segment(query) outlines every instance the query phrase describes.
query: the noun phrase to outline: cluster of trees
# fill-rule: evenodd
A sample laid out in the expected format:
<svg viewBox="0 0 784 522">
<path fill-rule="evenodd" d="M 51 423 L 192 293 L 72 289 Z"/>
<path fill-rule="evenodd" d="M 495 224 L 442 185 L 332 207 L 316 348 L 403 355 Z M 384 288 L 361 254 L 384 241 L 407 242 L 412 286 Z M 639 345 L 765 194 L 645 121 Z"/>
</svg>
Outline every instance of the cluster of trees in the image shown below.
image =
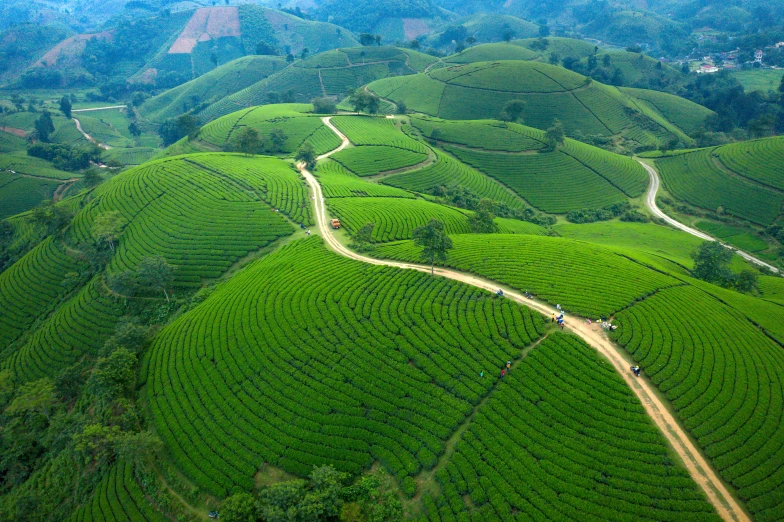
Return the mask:
<svg viewBox="0 0 784 522">
<path fill-rule="evenodd" d="M 428 192 L 436 197 L 439 203 L 460 208 L 476 211 L 480 210 L 480 204 L 484 199 L 470 190 L 460 185 L 457 185 L 452 187 L 440 186 L 435 187 Z M 537 211 L 531 207 L 517 208 L 511 208 L 505 203 L 496 201 L 492 201 L 492 206 L 491 213 L 495 216 L 505 218 L 516 219 L 533 223 L 543 226 L 550 226 L 556 223 L 556 218 Z"/>
<path fill-rule="evenodd" d="M 91 73 L 110 76 L 117 63 L 124 60 L 142 57 L 150 51 L 160 31 L 160 21 L 154 18 L 144 18 L 132 21 L 127 19 L 120 20 L 113 31 L 112 38 L 92 38 L 87 41 L 82 57 L 82 66 Z"/>
<path fill-rule="evenodd" d="M 307 168 L 312 170 L 315 166 L 317 161 L 317 156 L 314 148 L 312 144 L 308 141 L 307 141 L 301 145 L 297 152 L 295 156 L 295 161 L 298 163 L 304 163 Z"/>
<path fill-rule="evenodd" d="M 170 299 L 168 289 L 174 280 L 174 268 L 161 256 L 149 256 L 141 259 L 136 268 L 113 273 L 107 279 L 107 284 L 111 290 L 126 297 L 133 297 L 141 293 L 151 294 L 157 292 L 162 292 L 169 303 Z"/>
<path fill-rule="evenodd" d="M 91 161 L 96 162 L 100 161 L 103 150 L 96 146 L 80 147 L 75 147 L 68 145 L 39 142 L 28 147 L 27 152 L 28 155 L 51 161 L 55 167 L 59 169 L 74 172 L 88 168 Z"/>
<path fill-rule="evenodd" d="M 220 519 L 225 522 L 324 522 L 331 521 L 352 522 L 393 522 L 403 519 L 402 505 L 396 495 L 385 487 L 383 470 L 364 476 L 351 485 L 350 474 L 339 472 L 332 466 L 314 467 L 307 480 L 302 479 L 283 482 L 268 486 L 260 490 L 257 495 L 238 493 L 225 499 L 220 510 Z"/>
<path fill-rule="evenodd" d="M 284 151 L 286 142 L 288 137 L 281 128 L 272 129 L 266 139 L 259 134 L 257 130 L 250 127 L 246 127 L 240 131 L 227 148 L 239 152 L 249 155 L 268 153 L 279 153 Z"/>
<path fill-rule="evenodd" d="M 693 276 L 699 279 L 728 288 L 733 288 L 742 292 L 751 292 L 758 288 L 758 275 L 754 270 L 746 269 L 737 274 L 729 269 L 729 265 L 732 259 L 733 251 L 718 242 L 705 241 L 691 256 L 694 261 Z"/>
<path fill-rule="evenodd" d="M 382 36 L 377 34 L 376 35 L 368 33 L 360 33 L 360 44 L 364 46 L 371 46 L 373 45 L 380 46 L 382 41 Z"/>
<path fill-rule="evenodd" d="M 350 102 L 356 112 L 365 112 L 369 114 L 377 114 L 380 108 L 380 102 L 379 98 L 366 90 L 362 89 L 358 89 L 351 94 L 349 102 Z"/>
<path fill-rule="evenodd" d="M 351 236 L 352 242 L 349 247 L 361 252 L 366 252 L 374 249 L 374 244 L 372 235 L 376 225 L 375 223 L 367 223 L 361 227 Z"/>
<path fill-rule="evenodd" d="M 568 212 L 566 218 L 569 222 L 576 223 L 590 223 L 598 221 L 604 221 L 619 217 L 621 221 L 630 222 L 648 222 L 650 217 L 636 209 L 634 209 L 628 201 L 626 202 L 618 203 L 599 209 L 584 209 Z"/>
<path fill-rule="evenodd" d="M 170 145 L 184 137 L 193 137 L 200 127 L 200 120 L 195 116 L 191 114 L 183 114 L 176 118 L 172 118 L 168 119 L 159 127 L 158 132 L 162 140 L 164 146 Z"/>
<path fill-rule="evenodd" d="M 413 232 L 413 240 L 416 245 L 422 247 L 421 258 L 431 265 L 431 274 L 434 274 L 434 265 L 436 261 L 445 262 L 448 257 L 448 251 L 453 248 L 453 242 L 446 232 L 444 223 L 437 219 L 431 219 L 427 224 L 416 228 Z"/>
</svg>

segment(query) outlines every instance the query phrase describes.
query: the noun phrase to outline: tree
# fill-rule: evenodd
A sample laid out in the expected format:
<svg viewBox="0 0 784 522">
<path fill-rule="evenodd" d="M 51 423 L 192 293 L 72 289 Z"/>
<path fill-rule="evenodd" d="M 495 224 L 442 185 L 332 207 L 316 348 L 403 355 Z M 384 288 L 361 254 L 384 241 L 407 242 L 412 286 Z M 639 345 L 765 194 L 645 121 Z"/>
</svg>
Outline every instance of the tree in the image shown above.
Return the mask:
<svg viewBox="0 0 784 522">
<path fill-rule="evenodd" d="M 360 36 L 360 44 L 363 46 L 371 46 L 375 44 L 376 42 L 376 36 L 372 34 L 368 33 L 361 33 Z"/>
<path fill-rule="evenodd" d="M 135 368 L 137 361 L 136 354 L 124 347 L 115 349 L 107 358 L 99 358 L 88 382 L 88 387 L 93 394 L 109 403 L 119 397 L 124 396 L 131 391 L 135 382 Z"/>
<path fill-rule="evenodd" d="M 408 113 L 407 107 L 404 101 L 400 100 L 396 102 L 396 113 L 402 115 L 404 115 Z"/>
<path fill-rule="evenodd" d="M 420 40 L 415 39 L 410 41 L 408 46 L 412 49 L 416 50 L 420 49 L 421 45 L 419 41 Z"/>
<path fill-rule="evenodd" d="M 309 53 L 309 49 L 307 48 L 303 48 L 300 55 L 300 59 L 305 59 L 308 57 Z"/>
<path fill-rule="evenodd" d="M 702 243 L 696 252 L 692 253 L 691 257 L 695 262 L 692 275 L 697 278 L 715 284 L 723 284 L 732 277 L 728 267 L 733 255 L 732 251 L 726 248 L 720 242 L 707 241 Z"/>
<path fill-rule="evenodd" d="M 54 382 L 46 377 L 38 380 L 26 383 L 19 388 L 17 395 L 5 410 L 6 415 L 16 415 L 39 414 L 49 419 L 53 408 L 57 399 Z"/>
<path fill-rule="evenodd" d="M 454 247 L 451 238 L 446 234 L 444 223 L 436 219 L 431 219 L 428 224 L 416 228 L 413 232 L 414 243 L 423 248 L 421 255 L 422 259 L 427 261 L 431 266 L 431 274 L 434 274 L 434 265 L 436 261 L 446 261 L 448 251 Z"/>
<path fill-rule="evenodd" d="M 738 275 L 734 283 L 736 289 L 742 292 L 751 292 L 758 288 L 758 275 L 756 271 L 745 269 Z"/>
<path fill-rule="evenodd" d="M 542 38 L 548 37 L 550 34 L 550 29 L 548 25 L 543 24 L 539 26 L 538 33 L 539 37 Z"/>
<path fill-rule="evenodd" d="M 210 56 L 210 60 L 216 67 L 218 64 L 218 57 L 215 51 L 213 51 Z"/>
<path fill-rule="evenodd" d="M 106 283 L 110 290 L 122 296 L 129 297 L 133 297 L 136 293 L 138 289 L 137 273 L 133 270 L 126 270 L 124 271 L 116 272 L 108 275 L 106 279 Z"/>
<path fill-rule="evenodd" d="M 268 43 L 264 41 L 259 41 L 256 46 L 255 53 L 257 55 L 264 55 L 277 56 L 278 52 L 276 48 Z"/>
<path fill-rule="evenodd" d="M 269 144 L 268 149 L 270 152 L 277 153 L 284 151 L 286 140 L 289 138 L 281 128 L 271 129 L 269 136 Z"/>
<path fill-rule="evenodd" d="M 473 36 L 468 36 L 465 41 L 468 46 L 472 46 L 477 41 L 475 37 Z"/>
<path fill-rule="evenodd" d="M 494 204 L 492 200 L 485 198 L 479 201 L 479 202 L 474 214 L 468 217 L 469 224 L 475 233 L 493 233 L 498 230 L 498 226 L 494 221 Z"/>
<path fill-rule="evenodd" d="M 69 97 L 64 95 L 59 102 L 59 106 L 60 110 L 66 118 L 70 119 L 71 115 L 72 105 Z"/>
<path fill-rule="evenodd" d="M 372 240 L 372 234 L 375 227 L 375 223 L 367 223 L 356 231 L 352 237 L 352 239 L 357 249 L 361 251 L 372 247 L 373 238 Z"/>
<path fill-rule="evenodd" d="M 52 235 L 61 231 L 66 225 L 70 223 L 74 215 L 73 211 L 65 206 L 56 204 L 52 199 L 43 201 L 32 210 L 32 221 L 37 226 L 44 227 L 46 235 Z"/>
<path fill-rule="evenodd" d="M 86 171 L 83 176 L 82 181 L 84 185 L 88 188 L 94 187 L 103 182 L 103 179 L 96 168 L 91 168 Z"/>
<path fill-rule="evenodd" d="M 136 121 L 133 121 L 129 123 L 128 128 L 129 133 L 134 137 L 137 138 L 141 135 L 141 130 L 138 125 Z"/>
<path fill-rule="evenodd" d="M 101 424 L 89 424 L 82 429 L 82 431 L 73 435 L 74 449 L 78 452 L 90 457 L 93 461 L 102 464 L 106 464 L 115 458 L 115 443 L 122 434 L 119 426 L 105 426 Z"/>
<path fill-rule="evenodd" d="M 295 156 L 295 160 L 305 164 L 306 168 L 311 169 L 315 168 L 316 160 L 316 155 L 314 147 L 311 143 L 306 141 L 298 150 Z"/>
<path fill-rule="evenodd" d="M 778 92 L 784 94 L 784 77 L 783 75 L 780 84 L 778 88 Z"/>
<path fill-rule="evenodd" d="M 222 502 L 220 513 L 220 519 L 224 522 L 257 522 L 261 516 L 261 508 L 257 500 L 251 495 L 247 493 L 239 493 L 229 497 Z"/>
<path fill-rule="evenodd" d="M 182 138 L 194 134 L 199 128 L 200 122 L 198 118 L 191 114 L 184 114 L 175 119 L 168 119 L 160 126 L 158 132 L 162 139 L 165 146 L 168 146 Z"/>
<path fill-rule="evenodd" d="M 565 137 L 565 134 L 563 126 L 559 120 L 555 119 L 552 126 L 547 129 L 545 136 L 550 150 L 555 150 L 559 145 L 563 145 Z"/>
<path fill-rule="evenodd" d="M 120 319 L 115 327 L 114 334 L 106 342 L 103 349 L 108 353 L 113 352 L 116 348 L 123 347 L 135 352 L 140 352 L 148 338 L 149 328 L 142 325 L 137 318 L 126 316 Z"/>
<path fill-rule="evenodd" d="M 155 458 L 160 455 L 164 447 L 160 438 L 156 435 L 148 431 L 142 431 L 140 432 L 124 433 L 115 440 L 115 445 L 117 454 L 127 461 L 141 464 Z"/>
<path fill-rule="evenodd" d="M 237 151 L 247 155 L 252 155 L 262 153 L 263 143 L 258 132 L 254 129 L 250 127 L 245 127 L 241 132 L 240 131 L 235 139 L 234 147 Z"/>
<path fill-rule="evenodd" d="M 39 117 L 34 123 L 35 132 L 38 140 L 45 142 L 49 142 L 50 136 L 55 130 L 51 115 L 48 111 L 43 111 Z"/>
<path fill-rule="evenodd" d="M 94 220 L 91 229 L 92 235 L 99 241 L 103 241 L 109 246 L 110 250 L 114 251 L 114 242 L 126 225 L 127 227 L 128 222 L 119 211 L 105 211 L 98 215 Z"/>
<path fill-rule="evenodd" d="M 500 115 L 501 120 L 513 122 L 521 122 L 523 113 L 525 106 L 525 101 L 517 99 L 515 100 L 511 100 L 506 103 Z"/>
<path fill-rule="evenodd" d="M 162 291 L 168 303 L 170 300 L 167 288 L 174 280 L 174 267 L 168 264 L 164 257 L 160 256 L 153 256 L 151 257 L 145 257 L 140 261 L 136 271 L 137 275 L 137 282 L 142 289 Z"/>
<path fill-rule="evenodd" d="M 350 102 L 353 106 L 356 112 L 366 112 L 370 114 L 376 114 L 379 109 L 379 99 L 374 95 L 363 89 L 354 92 L 350 98 Z"/>
<path fill-rule="evenodd" d="M 508 29 L 504 31 L 502 36 L 504 41 L 508 43 L 514 38 L 516 34 L 513 30 Z"/>
<path fill-rule="evenodd" d="M 313 112 L 319 114 L 332 114 L 336 112 L 336 106 L 335 101 L 329 98 L 323 97 L 321 98 L 317 98 L 312 101 L 314 107 Z"/>
<path fill-rule="evenodd" d="M 291 63 L 292 63 L 295 59 L 294 55 L 290 52 L 289 52 L 286 57 L 286 62 L 290 64 Z"/>
</svg>

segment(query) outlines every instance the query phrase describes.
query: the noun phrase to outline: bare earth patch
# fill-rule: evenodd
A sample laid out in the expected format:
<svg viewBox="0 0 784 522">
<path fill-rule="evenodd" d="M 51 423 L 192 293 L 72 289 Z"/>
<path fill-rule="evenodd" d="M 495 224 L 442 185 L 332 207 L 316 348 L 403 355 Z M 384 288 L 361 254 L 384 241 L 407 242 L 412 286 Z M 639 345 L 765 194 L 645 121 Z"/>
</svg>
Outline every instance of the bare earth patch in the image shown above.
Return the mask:
<svg viewBox="0 0 784 522">
<path fill-rule="evenodd" d="M 198 42 L 202 42 L 222 37 L 237 37 L 241 35 L 240 27 L 239 12 L 237 7 L 213 7 L 211 8 L 201 8 L 196 10 L 186 26 L 169 49 L 168 54 L 190 54 Z"/>
<path fill-rule="evenodd" d="M 411 40 L 415 39 L 419 36 L 429 33 L 430 29 L 424 19 L 410 18 L 402 18 L 403 26 L 406 39 Z"/>
</svg>

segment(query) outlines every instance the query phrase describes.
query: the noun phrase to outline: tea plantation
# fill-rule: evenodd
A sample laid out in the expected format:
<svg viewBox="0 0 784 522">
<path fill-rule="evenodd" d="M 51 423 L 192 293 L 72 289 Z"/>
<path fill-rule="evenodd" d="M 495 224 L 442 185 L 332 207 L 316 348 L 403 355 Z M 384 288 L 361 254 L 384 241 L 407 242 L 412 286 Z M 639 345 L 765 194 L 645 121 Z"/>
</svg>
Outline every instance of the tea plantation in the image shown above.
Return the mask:
<svg viewBox="0 0 784 522">
<path fill-rule="evenodd" d="M 733 144 L 720 147 L 679 152 L 655 160 L 665 186 L 674 196 L 696 206 L 715 211 L 721 206 L 725 212 L 756 224 L 768 225 L 774 222 L 782 213 L 784 178 L 784 172 L 781 168 L 781 156 L 784 152 L 784 138 L 769 138 Z"/>
<path fill-rule="evenodd" d="M 618 315 L 617 341 L 631 353 L 671 402 L 681 418 L 725 480 L 732 484 L 757 520 L 779 520 L 784 504 L 781 494 L 784 459 L 784 420 L 781 415 L 784 394 L 781 373 L 784 363 L 781 347 L 754 326 L 753 322 L 704 292 L 688 285 L 663 290 Z M 776 313 L 779 306 L 765 311 Z"/>
<path fill-rule="evenodd" d="M 520 351 L 545 331 L 542 317 L 465 285 L 429 278 L 426 274 L 364 265 L 330 253 L 316 237 L 290 245 L 249 267 L 215 292 L 204 304 L 167 327 L 150 351 L 146 374 L 155 425 L 182 469 L 202 486 L 220 495 L 238 485 L 248 489 L 262 461 L 305 476 L 314 464 L 333 463 L 337 468 L 356 473 L 378 460 L 401 481 L 435 465 L 449 435 L 465 419 L 498 378 L 478 379 L 478 371 L 520 356 Z M 218 325 L 226 321 L 236 325 L 231 333 Z M 285 328 L 288 323 L 299 323 L 301 328 Z"/>
<path fill-rule="evenodd" d="M 396 101 L 403 101 L 409 109 L 445 119 L 468 119 L 497 118 L 508 101 L 519 99 L 525 101 L 522 117 L 526 124 L 541 129 L 549 128 L 555 119 L 559 119 L 570 133 L 578 130 L 585 135 L 623 136 L 642 145 L 653 145 L 672 136 L 691 142 L 682 130 L 661 115 L 646 114 L 645 110 L 635 105 L 636 97 L 557 66 L 531 61 L 508 60 L 481 62 L 450 66 L 411 76 L 378 80 L 367 87 L 379 96 Z M 699 127 L 707 114 L 695 109 L 693 128 Z"/>
</svg>

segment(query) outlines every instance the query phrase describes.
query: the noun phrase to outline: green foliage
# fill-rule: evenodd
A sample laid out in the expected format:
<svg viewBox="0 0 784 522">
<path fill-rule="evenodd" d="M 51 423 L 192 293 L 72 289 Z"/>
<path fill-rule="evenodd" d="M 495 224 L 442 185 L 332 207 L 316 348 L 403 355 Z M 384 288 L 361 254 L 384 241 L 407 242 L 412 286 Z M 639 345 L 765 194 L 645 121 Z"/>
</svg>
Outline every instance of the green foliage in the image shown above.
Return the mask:
<svg viewBox="0 0 784 522">
<path fill-rule="evenodd" d="M 352 239 L 358 250 L 365 250 L 372 246 L 373 238 L 373 231 L 375 227 L 375 223 L 367 223 L 361 227 L 352 235 Z"/>
<path fill-rule="evenodd" d="M 120 397 L 126 396 L 131 390 L 134 384 L 135 370 L 137 359 L 135 354 L 126 348 L 120 347 L 115 350 L 106 358 L 98 359 L 96 366 L 88 382 L 89 389 L 100 399 L 109 403 Z"/>
<path fill-rule="evenodd" d="M 371 176 L 381 173 L 413 166 L 428 160 L 426 154 L 388 146 L 362 146 L 360 147 L 348 148 L 333 155 L 332 159 L 343 165 L 347 169 L 360 176 Z"/>
<path fill-rule="evenodd" d="M 475 213 L 468 217 L 468 222 L 474 233 L 493 233 L 498 231 L 498 226 L 494 221 L 495 216 L 493 213 L 495 205 L 492 200 L 486 199 L 482 199 L 478 203 Z"/>
<path fill-rule="evenodd" d="M 167 146 L 172 144 L 184 137 L 189 136 L 194 133 L 199 129 L 200 122 L 196 116 L 189 114 L 184 114 L 178 117 L 166 120 L 158 129 L 158 133 L 163 141 L 163 145 Z"/>
<path fill-rule="evenodd" d="M 555 119 L 552 126 L 547 129 L 545 134 L 545 138 L 547 143 L 550 150 L 556 150 L 559 145 L 563 145 L 565 137 L 564 129 L 562 124 L 559 120 Z"/>
<path fill-rule="evenodd" d="M 56 168 L 68 171 L 78 171 L 86 168 L 90 165 L 90 161 L 100 161 L 102 151 L 98 148 L 89 148 L 73 147 L 68 145 L 58 144 L 36 143 L 27 149 L 27 155 L 47 160 L 52 162 Z"/>
<path fill-rule="evenodd" d="M 60 110 L 66 118 L 71 119 L 71 112 L 72 106 L 70 98 L 66 95 L 61 98 L 59 105 Z"/>
<path fill-rule="evenodd" d="M 41 141 L 46 142 L 50 141 L 50 135 L 56 131 L 52 120 L 51 115 L 48 111 L 43 111 L 34 124 L 36 138 Z"/>
<path fill-rule="evenodd" d="M 366 112 L 369 114 L 376 114 L 379 109 L 379 99 L 371 93 L 365 90 L 358 90 L 351 95 L 350 102 L 356 112 Z"/>
<path fill-rule="evenodd" d="M 319 114 L 332 114 L 337 111 L 335 102 L 330 98 L 325 98 L 315 98 L 312 103 L 314 108 L 312 112 Z"/>
<path fill-rule="evenodd" d="M 500 119 L 506 121 L 518 123 L 522 123 L 522 118 L 525 107 L 525 100 L 510 100 L 505 105 L 500 115 Z"/>
<path fill-rule="evenodd" d="M 258 132 L 252 128 L 246 127 L 238 132 L 234 138 L 234 150 L 247 155 L 252 155 L 261 153 L 263 150 L 263 143 L 259 136 Z"/>
<path fill-rule="evenodd" d="M 15 397 L 6 408 L 4 413 L 11 416 L 20 415 L 32 415 L 37 414 L 49 417 L 57 399 L 53 380 L 44 378 L 36 381 L 26 383 L 19 387 Z"/>
<path fill-rule="evenodd" d="M 417 456 L 424 445 L 440 456 L 447 438 L 492 386 L 492 382 L 464 378 L 480 367 L 513 357 L 543 332 L 544 322 L 528 309 L 459 283 L 419 273 L 369 265 L 331 254 L 316 236 L 289 244 L 237 273 L 201 304 L 163 329 L 149 351 L 144 379 L 156 428 L 179 467 L 201 487 L 223 496 L 236 485 L 251 489 L 258 462 L 264 461 L 300 476 L 308 476 L 314 467 L 332 463 L 337 471 L 357 474 L 377 460 L 397 478 L 416 474 L 422 465 Z M 245 400 L 232 391 L 227 368 L 246 368 L 250 379 L 244 387 Z M 281 329 L 291 321 L 305 325 L 322 324 L 317 328 Z M 342 356 L 340 364 L 319 364 L 336 355 Z M 254 313 L 247 317 L 248 303 L 253 303 Z M 236 324 L 231 335 L 223 324 Z M 199 341 L 190 336 L 196 327 Z"/>
<path fill-rule="evenodd" d="M 113 252 L 115 241 L 125 227 L 128 223 L 119 211 L 114 211 L 106 211 L 96 216 L 92 223 L 91 234 L 100 241 L 105 242 Z"/>
<path fill-rule="evenodd" d="M 136 280 L 142 290 L 155 291 L 162 291 L 169 302 L 169 297 L 167 289 L 173 282 L 175 269 L 169 264 L 163 256 L 142 257 L 136 270 Z"/>
<path fill-rule="evenodd" d="M 239 493 L 229 497 L 222 502 L 220 513 L 221 520 L 225 522 L 257 522 L 261 515 L 259 503 L 253 496 L 247 493 Z"/>
<path fill-rule="evenodd" d="M 295 161 L 304 163 L 308 169 L 313 169 L 316 163 L 316 155 L 315 150 L 313 146 L 310 142 L 306 142 L 298 149 L 295 157 Z"/>
<path fill-rule="evenodd" d="M 416 228 L 412 234 L 414 244 L 422 248 L 420 255 L 423 260 L 428 261 L 431 266 L 431 273 L 433 272 L 436 261 L 443 263 L 448 257 L 448 251 L 454 247 L 451 238 L 446 234 L 444 223 L 436 219 L 431 219 L 427 224 Z"/>
</svg>

